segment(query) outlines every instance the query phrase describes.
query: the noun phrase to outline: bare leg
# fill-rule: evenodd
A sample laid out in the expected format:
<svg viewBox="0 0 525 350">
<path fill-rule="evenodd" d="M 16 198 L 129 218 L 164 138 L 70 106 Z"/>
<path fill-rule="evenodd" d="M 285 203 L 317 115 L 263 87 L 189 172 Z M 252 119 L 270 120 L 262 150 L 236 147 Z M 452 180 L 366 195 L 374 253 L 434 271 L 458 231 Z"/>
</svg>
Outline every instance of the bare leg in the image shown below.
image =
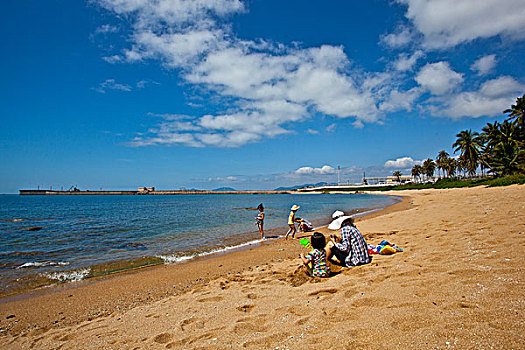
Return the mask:
<svg viewBox="0 0 525 350">
<path fill-rule="evenodd" d="M 330 260 L 333 255 L 333 250 L 334 244 L 331 240 L 330 242 L 328 242 L 325 248 L 326 255 L 326 259 L 329 260 Z"/>
<path fill-rule="evenodd" d="M 259 227 L 260 235 L 260 239 L 263 239 L 264 238 L 263 223 L 261 223 L 257 226 Z"/>
<path fill-rule="evenodd" d="M 289 229 L 287 233 L 286 234 L 285 239 L 288 239 L 289 234 L 294 231 L 295 231 L 295 225 L 289 225 Z M 292 235 L 292 239 L 294 236 L 295 235 Z"/>
</svg>

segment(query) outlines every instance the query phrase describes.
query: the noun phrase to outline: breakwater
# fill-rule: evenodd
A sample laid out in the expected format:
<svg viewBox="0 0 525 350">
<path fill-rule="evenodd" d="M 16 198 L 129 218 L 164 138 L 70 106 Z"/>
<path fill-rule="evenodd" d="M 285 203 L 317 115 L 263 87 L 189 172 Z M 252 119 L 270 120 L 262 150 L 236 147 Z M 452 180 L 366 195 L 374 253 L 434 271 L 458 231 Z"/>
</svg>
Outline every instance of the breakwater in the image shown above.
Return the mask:
<svg viewBox="0 0 525 350">
<path fill-rule="evenodd" d="M 218 195 L 222 194 L 226 195 L 239 194 L 285 194 L 296 193 L 293 191 L 272 191 L 260 190 L 256 191 L 252 190 L 240 191 L 228 191 L 184 190 L 167 190 L 145 191 L 132 190 L 120 191 L 92 191 L 88 190 L 82 191 L 69 191 L 47 190 L 19 190 L 19 195 Z"/>
</svg>

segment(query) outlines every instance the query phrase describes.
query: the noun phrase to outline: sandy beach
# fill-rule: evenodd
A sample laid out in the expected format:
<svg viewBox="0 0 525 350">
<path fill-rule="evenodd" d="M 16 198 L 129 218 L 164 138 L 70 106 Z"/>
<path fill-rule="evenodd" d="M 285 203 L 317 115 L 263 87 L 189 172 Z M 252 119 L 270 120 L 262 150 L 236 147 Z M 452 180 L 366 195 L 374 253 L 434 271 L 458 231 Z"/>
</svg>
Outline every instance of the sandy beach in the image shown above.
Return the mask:
<svg viewBox="0 0 525 350">
<path fill-rule="evenodd" d="M 0 304 L 0 349 L 211 349 L 238 348 L 271 349 L 301 349 L 308 348 L 349 349 L 525 349 L 525 289 L 523 268 L 525 264 L 525 186 L 514 185 L 510 187 L 407 191 L 396 191 L 389 194 L 404 196 L 403 202 L 358 220 L 357 225 L 369 243 L 376 244 L 385 239 L 403 248 L 404 252 L 388 256 L 374 255 L 371 264 L 342 270 L 334 276 L 324 279 L 306 277 L 298 255 L 304 250 L 296 240 L 278 240 L 245 250 L 183 264 L 159 266 L 102 278 L 38 290 L 31 294 L 2 300 Z"/>
</svg>

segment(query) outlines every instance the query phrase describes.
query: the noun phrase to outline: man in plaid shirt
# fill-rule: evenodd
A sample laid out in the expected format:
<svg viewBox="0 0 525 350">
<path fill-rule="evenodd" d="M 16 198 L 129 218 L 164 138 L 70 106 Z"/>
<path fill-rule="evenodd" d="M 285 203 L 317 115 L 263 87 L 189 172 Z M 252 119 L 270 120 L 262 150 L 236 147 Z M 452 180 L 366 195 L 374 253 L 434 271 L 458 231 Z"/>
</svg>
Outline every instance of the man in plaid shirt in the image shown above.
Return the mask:
<svg viewBox="0 0 525 350">
<path fill-rule="evenodd" d="M 371 258 L 368 253 L 368 247 L 367 243 L 362 235 L 354 225 L 352 216 L 344 216 L 344 213 L 340 211 L 336 211 L 333 215 L 334 221 L 327 227 L 334 230 L 341 229 L 341 242 L 334 242 L 331 244 L 327 245 L 327 259 L 330 259 L 334 254 L 342 264 L 343 263 L 348 267 L 371 263 Z"/>
</svg>

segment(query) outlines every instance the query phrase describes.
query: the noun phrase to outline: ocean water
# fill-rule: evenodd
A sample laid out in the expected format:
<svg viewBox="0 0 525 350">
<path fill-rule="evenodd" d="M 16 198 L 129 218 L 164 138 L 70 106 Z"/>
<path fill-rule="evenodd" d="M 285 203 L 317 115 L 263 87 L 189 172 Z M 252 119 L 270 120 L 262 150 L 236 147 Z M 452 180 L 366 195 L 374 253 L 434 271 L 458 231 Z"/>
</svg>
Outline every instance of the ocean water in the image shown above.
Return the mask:
<svg viewBox="0 0 525 350">
<path fill-rule="evenodd" d="M 236 248 L 260 242 L 258 230 L 254 218 L 257 214 L 256 206 L 262 202 L 265 207 L 265 230 L 270 240 L 286 234 L 289 209 L 294 204 L 302 206 L 295 216 L 305 218 L 318 225 L 328 222 L 333 211 L 339 209 L 349 213 L 383 208 L 399 201 L 396 197 L 362 194 L 318 194 L 262 195 L 249 195 L 105 196 L 34 196 L 0 195 L 0 295 L 6 295 L 57 282 L 77 281 L 82 279 L 151 264 L 181 262 L 197 256 Z M 35 226 L 42 229 L 32 231 L 27 229 Z"/>
</svg>

